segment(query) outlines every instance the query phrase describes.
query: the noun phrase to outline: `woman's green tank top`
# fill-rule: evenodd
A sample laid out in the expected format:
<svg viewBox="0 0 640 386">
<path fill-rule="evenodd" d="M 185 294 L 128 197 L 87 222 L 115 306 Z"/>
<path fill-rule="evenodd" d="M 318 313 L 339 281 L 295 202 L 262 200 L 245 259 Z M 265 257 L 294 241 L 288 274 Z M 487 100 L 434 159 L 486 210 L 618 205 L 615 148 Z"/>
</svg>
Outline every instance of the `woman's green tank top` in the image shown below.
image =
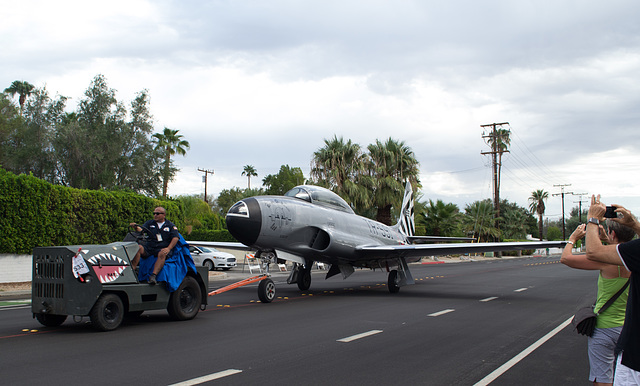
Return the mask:
<svg viewBox="0 0 640 386">
<path fill-rule="evenodd" d="M 618 327 L 624 325 L 625 314 L 629 288 L 627 287 L 623 293 L 619 296 L 613 304 L 597 317 L 596 328 L 605 328 Z M 598 294 L 595 308 L 596 312 L 612 297 L 620 290 L 628 280 L 628 278 L 620 277 L 609 279 L 604 279 L 600 273 L 598 280 Z"/>
</svg>

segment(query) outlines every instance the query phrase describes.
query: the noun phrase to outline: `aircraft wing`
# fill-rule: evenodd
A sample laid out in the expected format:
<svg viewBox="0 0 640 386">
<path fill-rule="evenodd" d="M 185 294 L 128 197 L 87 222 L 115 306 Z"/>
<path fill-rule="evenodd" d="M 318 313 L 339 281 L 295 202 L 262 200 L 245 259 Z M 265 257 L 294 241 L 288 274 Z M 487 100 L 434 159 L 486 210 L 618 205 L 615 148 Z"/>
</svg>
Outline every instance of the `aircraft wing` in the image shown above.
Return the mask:
<svg viewBox="0 0 640 386">
<path fill-rule="evenodd" d="M 218 247 L 223 248 L 227 248 L 237 250 L 256 250 L 249 247 L 244 244 L 237 242 L 224 242 L 202 241 L 198 241 L 192 240 L 194 241 L 187 241 L 188 245 L 201 246 Z"/>
<path fill-rule="evenodd" d="M 472 241 L 476 240 L 475 238 L 461 237 L 456 237 L 434 236 L 407 236 L 407 240 L 413 244 L 418 244 L 438 242 L 464 241 Z"/>
<path fill-rule="evenodd" d="M 361 246 L 356 248 L 356 252 L 360 258 L 377 259 L 400 257 L 421 257 L 441 255 L 453 255 L 471 253 L 506 251 L 529 249 L 540 249 L 557 247 L 563 248 L 567 241 L 546 241 L 544 242 L 503 242 L 481 243 L 430 244 L 394 245 L 366 246 Z"/>
</svg>

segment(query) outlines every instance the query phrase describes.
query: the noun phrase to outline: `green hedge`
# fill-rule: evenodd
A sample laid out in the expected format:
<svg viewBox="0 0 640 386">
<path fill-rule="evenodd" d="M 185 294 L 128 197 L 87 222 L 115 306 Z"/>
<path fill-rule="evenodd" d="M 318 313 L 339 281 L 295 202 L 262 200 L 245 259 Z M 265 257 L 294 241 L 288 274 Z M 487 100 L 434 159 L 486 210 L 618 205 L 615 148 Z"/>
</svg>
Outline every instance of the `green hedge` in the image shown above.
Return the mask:
<svg viewBox="0 0 640 386">
<path fill-rule="evenodd" d="M 29 175 L 17 175 L 0 168 L 0 253 L 31 253 L 33 248 L 39 246 L 93 244 L 103 244 L 122 240 L 129 230 L 129 222 L 141 223 L 151 218 L 153 209 L 157 206 L 163 206 L 167 212 L 167 218 L 174 222 L 179 229 L 184 229 L 182 210 L 180 202 L 169 200 L 159 200 L 128 192 L 95 191 L 75 189 L 51 184 Z"/>
</svg>

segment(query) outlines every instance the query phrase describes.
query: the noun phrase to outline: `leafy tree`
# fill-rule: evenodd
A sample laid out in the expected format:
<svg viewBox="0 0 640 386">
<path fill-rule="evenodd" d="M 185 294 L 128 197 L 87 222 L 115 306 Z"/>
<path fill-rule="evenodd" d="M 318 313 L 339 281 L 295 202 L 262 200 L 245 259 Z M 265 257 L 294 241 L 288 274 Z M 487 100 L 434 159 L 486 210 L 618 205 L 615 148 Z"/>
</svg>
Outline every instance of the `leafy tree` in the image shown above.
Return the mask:
<svg viewBox="0 0 640 386">
<path fill-rule="evenodd" d="M 12 134 L 16 132 L 18 128 L 22 126 L 23 122 L 18 110 L 10 101 L 6 94 L 2 93 L 0 96 L 0 166 L 7 168 L 9 161 L 8 157 L 10 152 L 14 149 L 14 146 L 10 143 Z"/>
<path fill-rule="evenodd" d="M 251 177 L 254 176 L 258 176 L 256 169 L 251 165 L 245 165 L 242 174 L 241 172 L 242 177 L 246 175 L 248 179 L 248 184 L 247 189 L 251 189 L 250 182 Z"/>
<path fill-rule="evenodd" d="M 4 92 L 12 95 L 19 94 L 19 105 L 21 112 L 26 100 L 26 99 L 31 93 L 34 90 L 35 86 L 25 81 L 21 81 L 15 80 L 17 81 L 12 82 L 11 86 L 5 89 Z"/>
<path fill-rule="evenodd" d="M 31 97 L 22 108 L 22 121 L 13 127 L 7 138 L 5 149 L 5 167 L 16 174 L 31 173 L 35 176 L 53 183 L 58 182 L 58 177 L 52 141 L 56 128 L 64 115 L 64 109 L 67 97 L 59 97 L 55 100 L 50 98 L 46 89 L 35 89 L 30 92 Z"/>
<path fill-rule="evenodd" d="M 268 175 L 263 178 L 263 184 L 266 188 L 266 194 L 271 195 L 282 195 L 294 187 L 303 184 L 305 181 L 301 168 L 297 167 L 292 168 L 288 165 L 282 165 L 278 173 L 274 175 Z"/>
<path fill-rule="evenodd" d="M 538 220 L 539 234 L 539 239 L 542 240 L 543 238 L 543 216 L 546 208 L 544 202 L 549 196 L 548 192 L 541 189 L 532 192 L 529 198 L 530 206 L 529 204 L 529 209 L 531 213 L 537 213 L 539 218 Z"/>
<path fill-rule="evenodd" d="M 434 204 L 433 200 L 429 200 L 428 204 L 420 214 L 420 218 L 418 221 L 425 226 L 426 233 L 429 235 L 438 236 L 454 236 L 459 235 L 460 231 L 461 215 L 458 206 L 452 203 L 445 204 L 442 200 L 437 200 Z"/>
<path fill-rule="evenodd" d="M 153 120 L 149 108 L 149 97 L 147 89 L 139 92 L 131 103 L 130 114 L 130 120 L 124 128 L 126 136 L 121 153 L 121 162 L 116 171 L 116 182 L 118 186 L 149 194 L 157 197 L 161 179 L 159 150 L 154 147 L 151 137 L 153 130 Z"/>
<path fill-rule="evenodd" d="M 418 162 L 413 151 L 401 141 L 397 141 L 390 138 L 384 143 L 376 139 L 376 143 L 368 146 L 369 154 L 367 169 L 369 174 L 364 185 L 369 187 L 373 193 L 373 203 L 377 209 L 377 221 L 391 226 L 391 208 L 400 206 L 404 190 L 404 182 L 407 180 L 411 182 L 414 189 L 420 187 L 418 176 L 419 175 Z"/>
<path fill-rule="evenodd" d="M 139 92 L 131 105 L 131 111 L 128 115 L 126 108 L 115 98 L 115 90 L 109 88 L 103 75 L 97 75 L 85 92 L 85 97 L 80 101 L 77 112 L 63 115 L 53 141 L 60 181 L 67 186 L 86 189 L 124 189 L 152 195 L 158 195 L 160 183 L 160 160 L 164 153 L 158 152 L 151 141 L 152 119 L 149 113 L 147 90 Z"/>
<path fill-rule="evenodd" d="M 208 204 L 197 195 L 190 196 L 180 196 L 175 199 L 181 203 L 182 208 L 183 220 L 186 227 L 186 233 L 189 235 L 194 228 L 201 228 L 207 221 L 210 217 L 215 215 L 211 210 Z"/>
<path fill-rule="evenodd" d="M 562 240 L 562 232 L 560 228 L 555 226 L 550 226 L 547 230 L 547 238 L 549 241 Z"/>
<path fill-rule="evenodd" d="M 231 189 L 225 189 L 221 191 L 219 195 L 214 204 L 214 208 L 219 214 L 225 216 L 231 206 L 237 202 L 245 198 L 254 196 L 259 195 L 264 195 L 264 189 L 242 189 L 235 187 Z"/>
<path fill-rule="evenodd" d="M 368 191 L 366 187 L 359 183 L 365 169 L 365 163 L 366 157 L 363 153 L 361 147 L 357 144 L 353 143 L 349 140 L 345 142 L 343 138 L 335 136 L 331 139 L 324 139 L 325 146 L 314 153 L 312 158 L 311 173 L 311 178 L 314 179 L 314 183 L 328 188 L 356 207 L 369 206 L 370 200 Z"/>
<path fill-rule="evenodd" d="M 183 135 L 177 134 L 179 130 L 173 130 L 165 127 L 163 133 L 156 133 L 152 136 L 156 141 L 156 148 L 164 152 L 164 165 L 162 170 L 163 184 L 163 189 L 162 194 L 163 198 L 166 198 L 168 185 L 169 181 L 173 179 L 177 170 L 172 164 L 171 156 L 176 155 L 174 154 L 186 155 L 186 151 L 190 146 L 188 141 L 182 139 Z"/>
</svg>

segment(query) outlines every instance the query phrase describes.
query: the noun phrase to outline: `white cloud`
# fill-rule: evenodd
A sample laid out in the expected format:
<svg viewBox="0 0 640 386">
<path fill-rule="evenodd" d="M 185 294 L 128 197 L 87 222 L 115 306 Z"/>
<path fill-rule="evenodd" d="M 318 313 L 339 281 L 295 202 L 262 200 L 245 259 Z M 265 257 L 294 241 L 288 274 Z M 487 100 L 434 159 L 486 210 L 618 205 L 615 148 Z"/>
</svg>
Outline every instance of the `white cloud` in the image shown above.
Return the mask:
<svg viewBox="0 0 640 386">
<path fill-rule="evenodd" d="M 640 185 L 632 178 L 638 155 L 637 126 L 640 119 L 640 24 L 636 23 L 640 4 L 634 1 L 616 0 L 607 3 L 542 1 L 535 3 L 498 1 L 477 2 L 465 1 L 342 2 L 238 1 L 115 1 L 107 4 L 77 1 L 46 2 L 29 0 L 4 4 L 5 22 L 0 27 L 0 85 L 19 79 L 72 98 L 68 108 L 73 109 L 96 74 L 103 74 L 119 99 L 128 102 L 142 89 L 148 89 L 157 132 L 166 126 L 180 131 L 192 144 L 187 156 L 175 158 L 182 170 L 170 188 L 170 194 L 191 194 L 205 191 L 197 167 L 216 170 L 210 179 L 209 192 L 247 185 L 241 173 L 244 165 L 253 165 L 259 172 L 255 184 L 284 164 L 301 167 L 307 176 L 312 153 L 323 146 L 323 139 L 338 135 L 364 146 L 389 137 L 407 142 L 419 158 L 426 198 L 439 198 L 460 204 L 490 197 L 490 181 L 480 125 L 508 121 L 515 135 L 510 154 L 505 157 L 501 195 L 524 206 L 532 190 L 541 188 L 558 194 L 554 184 L 572 184 L 571 189 L 605 193 L 623 204 L 635 201 Z M 554 196 L 547 207 L 559 207 Z M 622 165 L 609 168 L 597 165 Z"/>
</svg>

